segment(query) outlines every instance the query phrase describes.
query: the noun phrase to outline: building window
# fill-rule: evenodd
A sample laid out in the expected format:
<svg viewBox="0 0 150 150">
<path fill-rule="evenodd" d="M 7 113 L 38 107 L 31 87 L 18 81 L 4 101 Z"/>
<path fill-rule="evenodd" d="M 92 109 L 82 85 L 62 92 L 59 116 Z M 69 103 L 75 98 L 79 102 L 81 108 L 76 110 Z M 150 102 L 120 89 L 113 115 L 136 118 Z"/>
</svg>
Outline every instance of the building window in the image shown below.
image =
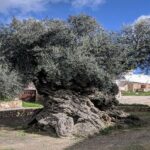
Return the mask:
<svg viewBox="0 0 150 150">
<path fill-rule="evenodd" d="M 141 88 L 144 89 L 146 88 L 146 85 L 141 85 Z"/>
</svg>

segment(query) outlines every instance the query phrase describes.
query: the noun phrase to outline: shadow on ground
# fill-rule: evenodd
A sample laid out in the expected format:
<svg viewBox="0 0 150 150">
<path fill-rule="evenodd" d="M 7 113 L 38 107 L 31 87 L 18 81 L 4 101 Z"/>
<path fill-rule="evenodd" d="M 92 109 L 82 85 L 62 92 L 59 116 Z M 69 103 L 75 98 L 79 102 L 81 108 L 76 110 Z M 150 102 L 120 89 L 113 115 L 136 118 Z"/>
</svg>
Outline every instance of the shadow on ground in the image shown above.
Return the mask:
<svg viewBox="0 0 150 150">
<path fill-rule="evenodd" d="M 146 129 L 138 129 L 134 130 L 126 130 L 118 132 L 114 132 L 109 135 L 101 135 L 91 138 L 89 138 L 68 148 L 64 149 L 67 150 L 149 150 L 150 148 L 150 131 L 149 131 Z"/>
<path fill-rule="evenodd" d="M 150 111 L 141 111 L 143 112 L 137 111 L 136 113 L 135 109 L 133 113 L 132 111 L 131 114 L 136 115 L 145 123 L 143 125 L 139 127 L 135 127 L 126 129 L 114 130 L 110 131 L 107 135 L 98 135 L 94 137 L 88 138 L 76 144 L 65 149 L 66 150 L 150 150 Z"/>
</svg>

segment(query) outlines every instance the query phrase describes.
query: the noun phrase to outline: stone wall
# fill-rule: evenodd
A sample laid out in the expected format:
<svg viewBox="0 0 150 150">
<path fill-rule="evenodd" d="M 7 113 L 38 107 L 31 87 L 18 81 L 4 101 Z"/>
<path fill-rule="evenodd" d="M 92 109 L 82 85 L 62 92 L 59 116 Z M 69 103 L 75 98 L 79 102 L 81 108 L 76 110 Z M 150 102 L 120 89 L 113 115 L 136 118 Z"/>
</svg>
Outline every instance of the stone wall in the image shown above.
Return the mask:
<svg viewBox="0 0 150 150">
<path fill-rule="evenodd" d="M 0 110 L 8 109 L 21 108 L 22 106 L 22 101 L 20 100 L 15 100 L 13 101 L 8 101 L 0 102 Z"/>
<path fill-rule="evenodd" d="M 1 109 L 0 114 L 0 126 L 16 126 L 14 127 L 19 126 L 26 126 L 33 116 L 34 114 L 42 110 L 40 109 L 17 109 L 15 110 L 4 110 L 2 111 Z"/>
</svg>

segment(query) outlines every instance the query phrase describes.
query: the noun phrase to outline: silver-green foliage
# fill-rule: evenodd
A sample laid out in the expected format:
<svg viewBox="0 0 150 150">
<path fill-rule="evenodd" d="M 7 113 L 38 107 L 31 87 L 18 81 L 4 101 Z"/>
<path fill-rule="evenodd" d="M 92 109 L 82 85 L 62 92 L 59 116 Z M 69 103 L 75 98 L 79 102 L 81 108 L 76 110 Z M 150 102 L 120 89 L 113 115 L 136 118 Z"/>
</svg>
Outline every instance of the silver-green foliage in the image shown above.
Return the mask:
<svg viewBox="0 0 150 150">
<path fill-rule="evenodd" d="M 46 84 L 52 88 L 79 88 L 96 87 L 107 92 L 112 90 L 113 84 L 112 82 L 118 74 L 124 71 L 126 62 L 126 49 L 122 45 L 118 43 L 118 38 L 117 34 L 110 33 L 106 31 L 91 17 L 84 15 L 77 16 L 69 17 L 68 21 L 56 20 L 40 20 L 31 19 L 20 21 L 14 18 L 11 24 L 3 29 L 1 27 L 1 32 L 2 46 L 1 44 L 2 53 L 7 61 L 11 64 L 12 69 L 16 69 L 24 80 L 28 80 L 29 79 L 34 81 L 38 78 L 40 84 Z"/>
<path fill-rule="evenodd" d="M 128 26 L 125 26 L 122 33 L 122 39 L 124 46 L 125 44 L 129 51 L 128 61 L 130 66 L 131 64 L 134 67 L 138 66 L 144 68 L 146 68 L 145 67 L 149 69 L 150 63 L 150 18 L 143 18 L 138 20 L 132 24 Z"/>
<path fill-rule="evenodd" d="M 18 76 L 18 75 L 15 71 L 11 71 L 8 67 L 9 66 L 5 66 L 5 67 L 1 65 L 0 66 L 0 100 L 12 99 L 19 94 L 20 90 L 21 92 L 22 86 L 21 81 Z"/>
</svg>

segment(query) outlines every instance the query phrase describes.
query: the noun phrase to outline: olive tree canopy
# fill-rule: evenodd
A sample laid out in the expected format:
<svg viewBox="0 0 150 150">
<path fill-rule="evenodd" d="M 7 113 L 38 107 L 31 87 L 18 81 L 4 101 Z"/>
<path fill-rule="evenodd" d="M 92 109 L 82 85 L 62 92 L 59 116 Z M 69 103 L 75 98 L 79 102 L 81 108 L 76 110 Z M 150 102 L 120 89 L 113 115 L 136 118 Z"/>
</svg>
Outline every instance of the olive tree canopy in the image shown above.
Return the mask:
<svg viewBox="0 0 150 150">
<path fill-rule="evenodd" d="M 1 48 L 2 53 L 5 57 L 7 62 L 11 65 L 12 69 L 17 70 L 21 76 L 25 80 L 23 81 L 32 80 L 39 77 L 41 82 L 48 82 L 51 88 L 57 89 L 58 88 L 77 89 L 94 86 L 102 90 L 109 91 L 111 87 L 109 87 L 112 78 L 114 79 L 120 72 L 124 70 L 126 59 L 126 49 L 118 43 L 118 37 L 116 34 L 105 31 L 92 17 L 84 15 L 77 16 L 73 16 L 69 17 L 68 21 L 56 20 L 40 20 L 30 19 L 21 21 L 14 18 L 11 24 L 1 29 L 1 37 L 2 41 Z"/>
<path fill-rule="evenodd" d="M 18 72 L 19 76 L 23 82 L 33 81 L 38 91 L 45 98 L 43 103 L 44 107 L 43 110 L 34 116 L 30 124 L 34 124 L 39 128 L 50 131 L 52 129 L 56 132 L 58 136 L 67 136 L 70 134 L 82 134 L 90 135 L 100 131 L 100 130 L 113 124 L 118 119 L 124 118 L 126 116 L 122 112 L 114 110 L 117 103 L 116 96 L 118 92 L 118 88 L 114 81 L 118 75 L 128 69 L 128 67 L 132 59 L 130 56 L 134 52 L 133 45 L 131 41 L 127 39 L 129 35 L 125 31 L 121 35 L 116 33 L 108 32 L 90 16 L 82 15 L 77 16 L 71 16 L 67 21 L 57 20 L 40 20 L 30 19 L 21 21 L 14 18 L 9 26 L 0 27 L 0 38 L 1 44 L 0 51 L 0 55 L 3 59 L 2 64 L 7 64 L 12 71 Z M 11 89 L 15 88 L 10 86 Z"/>
</svg>

